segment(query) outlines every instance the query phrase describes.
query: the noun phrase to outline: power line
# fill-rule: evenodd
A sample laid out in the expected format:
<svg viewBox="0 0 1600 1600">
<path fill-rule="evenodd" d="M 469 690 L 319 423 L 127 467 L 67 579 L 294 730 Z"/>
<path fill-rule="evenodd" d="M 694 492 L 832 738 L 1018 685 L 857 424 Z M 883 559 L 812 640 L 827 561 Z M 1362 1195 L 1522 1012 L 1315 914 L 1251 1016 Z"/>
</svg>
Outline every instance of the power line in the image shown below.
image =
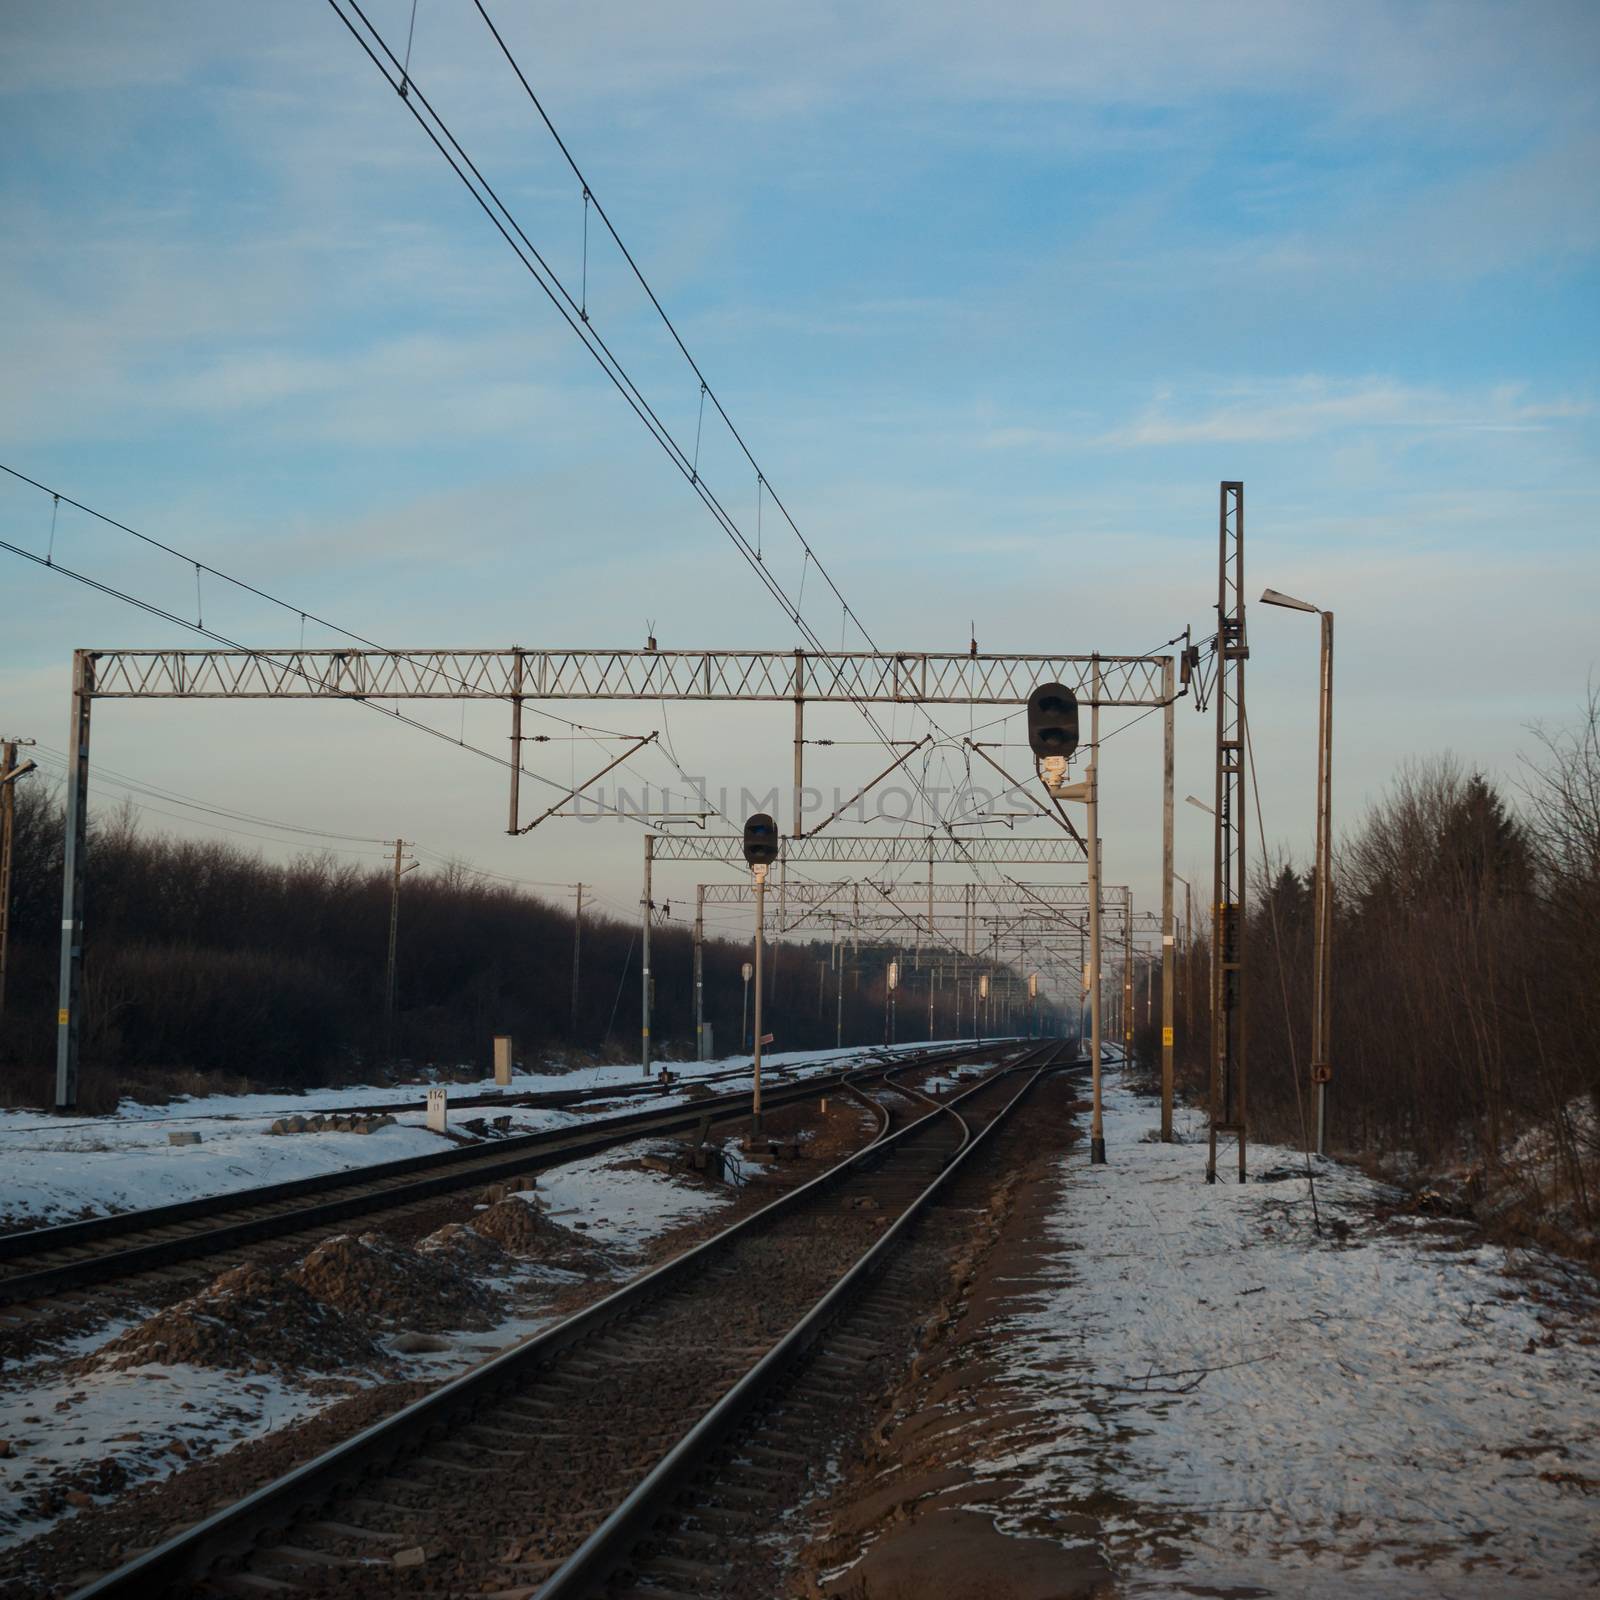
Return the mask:
<svg viewBox="0 0 1600 1600">
<path fill-rule="evenodd" d="M 53 507 L 64 503 L 113 528 L 192 567 L 197 574 L 205 573 L 299 617 L 303 625 L 307 620 L 355 642 L 387 654 L 394 653 L 376 641 L 273 594 L 170 545 L 37 480 L 2 461 L 0 471 L 52 497 Z M 533 713 L 591 737 L 597 734 L 628 741 L 639 736 L 581 724 L 535 706 L 526 707 Z M 459 687 L 476 689 L 465 680 L 437 667 L 436 675 Z M 78 575 L 53 561 L 53 541 L 50 555 L 40 564 Z M 197 625 L 169 614 L 159 613 L 192 628 Z M 201 626 L 196 631 L 209 632 Z"/>
<path fill-rule="evenodd" d="M 285 822 L 208 802 L 137 779 L 97 761 L 95 768 L 96 781 L 108 783 L 132 793 L 181 805 L 186 808 L 237 821 L 275 828 L 280 831 L 353 843 L 384 845 L 391 842 L 377 837 L 357 836 Z M 64 769 L 70 758 L 66 753 L 41 744 L 40 749 Z"/>
<path fill-rule="evenodd" d="M 59 563 L 42 557 L 1 538 L 0 548 L 69 578 L 86 586 L 262 662 L 270 662 L 318 687 L 325 697 L 340 700 L 369 709 L 392 720 L 509 769 L 515 769 L 538 782 L 566 794 L 568 786 L 460 738 L 451 735 L 401 711 L 381 704 L 362 694 L 330 687 L 280 652 L 259 650 L 124 590 Z M 617 808 L 602 806 L 603 810 L 635 821 L 640 820 Z"/>
<path fill-rule="evenodd" d="M 697 462 L 678 442 L 595 327 L 593 316 L 573 296 L 491 185 L 356 0 L 328 0 L 331 8 L 465 187 L 557 311 L 704 504 L 729 539 L 816 653 L 827 654 L 826 646 L 770 571 L 735 519 L 699 475 Z M 892 743 L 864 701 L 850 697 L 883 746 L 893 752 Z M 879 648 L 863 627 L 861 633 L 875 652 Z M 817 559 L 802 539 L 809 562 Z M 848 615 L 856 617 L 839 594 Z"/>
<path fill-rule="evenodd" d="M 568 148 L 481 0 L 474 0 L 474 5 L 580 185 L 587 202 L 592 205 L 698 382 L 704 398 L 708 398 L 757 477 L 758 503 L 763 488 L 783 516 L 811 563 L 815 565 L 844 611 L 873 650 L 879 649 L 784 505 L 689 349 Z"/>
</svg>

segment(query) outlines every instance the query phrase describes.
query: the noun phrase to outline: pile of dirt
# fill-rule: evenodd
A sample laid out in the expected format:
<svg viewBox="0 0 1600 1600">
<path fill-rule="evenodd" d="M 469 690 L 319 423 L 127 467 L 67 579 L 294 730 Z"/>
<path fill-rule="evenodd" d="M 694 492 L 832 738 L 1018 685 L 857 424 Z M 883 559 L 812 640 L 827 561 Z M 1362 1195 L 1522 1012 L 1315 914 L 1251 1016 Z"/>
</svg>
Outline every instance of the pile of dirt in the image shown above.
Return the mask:
<svg viewBox="0 0 1600 1600">
<path fill-rule="evenodd" d="M 496 1243 L 512 1255 L 562 1267 L 581 1267 L 591 1264 L 598 1248 L 578 1233 L 553 1222 L 533 1203 L 519 1196 L 511 1196 L 475 1215 L 469 1224 L 473 1230 Z"/>
<path fill-rule="evenodd" d="M 186 1363 L 223 1370 L 264 1373 L 278 1368 L 297 1372 L 378 1367 L 386 1361 L 364 1325 L 312 1295 L 288 1273 L 249 1262 L 224 1273 L 199 1294 L 169 1306 L 121 1334 L 77 1364 L 78 1370 L 116 1370 L 151 1363 Z"/>
<path fill-rule="evenodd" d="M 385 1326 L 432 1330 L 489 1327 L 503 1310 L 498 1297 L 441 1252 L 423 1252 L 371 1232 L 360 1236 L 342 1235 L 321 1242 L 291 1269 L 288 1276 L 320 1301 L 350 1315 Z"/>
<path fill-rule="evenodd" d="M 446 1262 L 462 1274 L 498 1277 L 510 1270 L 512 1264 L 504 1251 L 490 1239 L 462 1223 L 446 1223 L 417 1242 L 416 1250 Z"/>
</svg>

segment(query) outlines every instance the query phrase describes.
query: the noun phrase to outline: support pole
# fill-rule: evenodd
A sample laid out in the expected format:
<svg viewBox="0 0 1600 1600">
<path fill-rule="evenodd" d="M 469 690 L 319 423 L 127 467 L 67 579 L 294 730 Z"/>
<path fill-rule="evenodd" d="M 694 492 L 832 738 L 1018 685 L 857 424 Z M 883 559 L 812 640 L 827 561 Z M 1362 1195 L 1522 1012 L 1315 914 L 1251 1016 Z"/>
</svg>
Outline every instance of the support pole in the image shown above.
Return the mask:
<svg viewBox="0 0 1600 1600">
<path fill-rule="evenodd" d="M 580 1010 L 580 980 L 581 940 L 584 886 L 580 881 L 576 886 L 576 902 L 574 924 L 572 992 L 571 1001 L 571 1021 L 569 1031 L 571 1042 L 576 1043 Z"/>
<path fill-rule="evenodd" d="M 696 909 L 693 930 L 693 971 L 695 1035 L 696 1059 L 705 1059 L 703 1003 L 703 957 L 705 884 L 696 885 Z"/>
<path fill-rule="evenodd" d="M 1315 957 L 1311 1062 L 1316 1101 L 1316 1154 L 1326 1154 L 1325 1120 L 1327 1087 L 1331 1074 L 1333 887 L 1331 871 L 1331 797 L 1334 617 L 1330 611 L 1321 612 L 1321 645 L 1315 894 Z"/>
<path fill-rule="evenodd" d="M 792 834 L 797 839 L 803 837 L 802 814 L 804 789 L 803 766 L 804 732 L 804 652 L 797 649 L 794 653 L 794 742 L 793 815 Z"/>
<path fill-rule="evenodd" d="M 1091 1065 L 1092 1079 L 1091 1164 L 1105 1164 L 1106 1157 L 1102 1110 L 1102 1049 L 1101 916 L 1101 851 L 1098 818 L 1098 771 L 1100 722 L 1101 673 L 1096 659 L 1092 680 L 1090 762 L 1086 773 L 1087 791 L 1089 933 L 1091 981 L 1089 988 L 1091 1015 Z"/>
<path fill-rule="evenodd" d="M 836 977 L 836 1048 L 842 1048 L 843 970 L 843 965 L 841 961 Z"/>
<path fill-rule="evenodd" d="M 520 789 L 523 701 L 522 691 L 524 667 L 523 652 L 514 648 L 512 667 L 512 713 L 511 758 L 508 834 L 515 836 L 519 832 L 520 818 Z"/>
<path fill-rule="evenodd" d="M 753 1136 L 760 1137 L 762 1130 L 762 1093 L 763 1009 L 762 972 L 764 935 L 764 913 L 766 878 L 766 867 L 754 868 L 756 875 L 756 901 L 754 971 L 755 994 L 754 1005 L 754 1024 L 752 1130 Z"/>
<path fill-rule="evenodd" d="M 1244 1022 L 1244 957 L 1247 889 L 1246 853 L 1246 726 L 1244 669 L 1248 655 L 1243 588 L 1244 500 L 1242 481 L 1222 481 L 1219 490 L 1219 578 L 1216 698 L 1216 760 L 1214 820 L 1214 920 L 1212 986 L 1212 1039 L 1207 1182 L 1216 1182 L 1218 1134 L 1233 1134 L 1237 1141 L 1239 1182 L 1247 1178 L 1246 1032 Z"/>
<path fill-rule="evenodd" d="M 15 780 L 7 777 L 17 765 L 18 742 L 7 740 L 0 744 L 0 1019 L 4 1016 L 11 898 L 13 848 L 15 821 Z"/>
<path fill-rule="evenodd" d="M 1172 1142 L 1175 1083 L 1174 1045 L 1175 1039 L 1176 930 L 1174 916 L 1174 850 L 1175 676 L 1173 659 L 1168 657 L 1163 668 L 1163 845 L 1161 951 L 1162 1022 L 1161 1029 L 1161 1112 L 1160 1135 L 1162 1142 Z"/>
<path fill-rule="evenodd" d="M 649 1077 L 652 1063 L 651 1019 L 652 1013 L 651 929 L 653 904 L 653 854 L 654 834 L 646 833 L 644 837 L 644 855 L 642 909 L 641 1035 L 641 1055 L 643 1076 Z"/>
<path fill-rule="evenodd" d="M 83 889 L 87 831 L 87 798 L 91 708 L 95 678 L 94 657 L 89 651 L 74 651 L 71 719 L 68 740 L 68 785 L 66 801 L 57 1039 L 56 1110 L 75 1109 L 78 1095 L 82 966 Z"/>
<path fill-rule="evenodd" d="M 404 868 L 404 839 L 397 837 L 394 847 L 386 972 L 384 1018 L 384 1058 L 386 1066 L 392 1068 L 394 1063 L 394 1020 L 397 973 L 397 947 L 400 883 Z"/>
<path fill-rule="evenodd" d="M 1122 975 L 1123 981 L 1122 1008 L 1123 1058 L 1125 1064 L 1132 1064 L 1135 1023 L 1135 1007 L 1132 934 L 1133 912 L 1130 889 L 1125 894 L 1125 904 Z"/>
</svg>

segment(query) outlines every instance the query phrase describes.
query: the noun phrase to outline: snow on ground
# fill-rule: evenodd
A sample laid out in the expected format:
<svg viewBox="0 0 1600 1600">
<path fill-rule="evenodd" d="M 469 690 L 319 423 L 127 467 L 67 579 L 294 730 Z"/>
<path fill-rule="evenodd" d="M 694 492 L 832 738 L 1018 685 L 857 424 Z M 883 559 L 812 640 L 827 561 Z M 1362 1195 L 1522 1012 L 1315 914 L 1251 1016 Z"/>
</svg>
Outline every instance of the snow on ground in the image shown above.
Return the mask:
<svg viewBox="0 0 1600 1600">
<path fill-rule="evenodd" d="M 204 1123 L 201 1144 L 172 1147 L 165 1133 L 194 1126 L 181 1120 L 160 1124 L 106 1118 L 93 1125 L 16 1129 L 0 1120 L 0 1216 L 13 1226 L 60 1222 L 84 1215 L 151 1207 L 441 1151 L 446 1141 L 417 1125 L 395 1124 L 365 1136 L 331 1132 L 276 1136 L 267 1133 L 271 1117 Z"/>
<path fill-rule="evenodd" d="M 69 1220 L 84 1215 L 150 1207 L 441 1151 L 445 1142 L 424 1127 L 425 1090 L 419 1086 L 358 1086 L 300 1094 L 282 1092 L 181 1099 L 155 1106 L 125 1100 L 114 1116 L 62 1120 L 36 1111 L 0 1110 L 0 1222 L 16 1227 Z M 418 1110 L 370 1136 L 336 1132 L 271 1135 L 267 1130 L 276 1118 L 399 1102 L 414 1093 Z M 515 1075 L 507 1095 L 602 1086 L 635 1087 L 643 1080 L 638 1065 L 609 1065 Z M 839 1050 L 778 1052 L 763 1059 L 771 1069 L 810 1066 L 820 1071 L 868 1052 L 856 1047 Z M 572 1125 L 581 1114 L 552 1109 L 516 1107 L 517 1132 Z M 670 1071 L 684 1081 L 749 1064 L 748 1055 L 714 1061 L 670 1064 Z M 446 1087 L 455 1098 L 494 1092 L 493 1079 Z M 198 1132 L 201 1144 L 172 1146 L 166 1137 L 173 1132 Z M 686 1099 L 681 1089 L 648 1101 L 653 1108 L 673 1105 Z M 716 1086 L 723 1093 L 750 1086 L 746 1074 Z M 456 1117 L 493 1115 L 493 1105 L 466 1109 Z"/>
<path fill-rule="evenodd" d="M 41 1494 L 113 1497 L 122 1487 L 165 1477 L 192 1460 L 211 1457 L 317 1411 L 372 1378 L 343 1371 L 334 1382 L 314 1372 L 297 1375 L 304 1383 L 273 1374 L 241 1376 L 184 1363 L 109 1371 L 64 1372 L 65 1363 L 99 1348 L 132 1324 L 123 1319 L 12 1365 L 0 1381 L 0 1437 L 10 1448 L 0 1454 L 0 1548 L 32 1536 L 54 1523 L 63 1506 L 38 1503 Z M 685 1184 L 655 1170 L 627 1166 L 652 1150 L 648 1140 L 542 1172 L 535 1193 L 555 1222 L 577 1230 L 618 1259 L 600 1271 L 619 1280 L 628 1274 L 628 1264 L 657 1234 L 730 1204 L 732 1191 Z M 544 1329 L 553 1319 L 537 1312 L 537 1292 L 533 1303 L 519 1294 L 519 1310 L 486 1330 L 447 1332 L 428 1341 L 436 1347 L 399 1356 L 408 1378 L 450 1378 Z M 503 1291 L 579 1283 L 579 1273 L 527 1262 L 488 1286 Z M 102 1477 L 108 1461 L 120 1475 L 114 1482 Z M 313 1136 L 300 1136 L 271 1143 L 300 1144 Z"/>
<path fill-rule="evenodd" d="M 1034 1307 L 1013 1320 L 1014 1382 L 1060 1425 L 985 1471 L 1027 1480 L 1010 1510 L 1084 1505 L 1100 1518 L 1110 1558 L 1132 1594 L 1225 1592 L 1304 1597 L 1593 1595 L 1600 1571 L 1600 1305 L 1558 1261 L 1494 1247 L 1444 1248 L 1439 1234 L 1379 1229 L 1366 1210 L 1381 1188 L 1348 1169 L 1324 1162 L 1318 1188 L 1322 1209 L 1350 1226 L 1345 1242 L 1313 1236 L 1301 1155 L 1254 1145 L 1251 1184 L 1203 1183 L 1205 1144 L 1140 1142 L 1158 1113 L 1111 1076 L 1104 1096 L 1108 1166 L 1090 1166 L 1086 1141 L 1063 1160 L 1064 1191 L 1050 1231 L 1058 1250 Z M 1563 1286 L 1555 1299 L 1539 1295 L 1541 1283 Z"/>
<path fill-rule="evenodd" d="M 70 1378 L 42 1390 L 30 1386 L 28 1370 L 12 1371 L 0 1393 L 0 1433 L 10 1448 L 0 1460 L 0 1547 L 12 1545 L 50 1527 L 61 1513 L 55 1502 L 68 1495 L 109 1497 L 129 1486 L 169 1476 L 191 1461 L 208 1458 L 310 1414 L 328 1402 L 325 1397 L 275 1375 L 244 1376 L 182 1365 L 170 1367 L 145 1366 Z M 84 1348 L 101 1343 L 108 1333 L 102 1329 Z M 117 1476 L 106 1478 L 106 1463 Z"/>
<path fill-rule="evenodd" d="M 567 1228 L 581 1229 L 597 1244 L 635 1254 L 660 1232 L 729 1205 L 732 1191 L 709 1185 L 702 1187 L 672 1181 L 659 1172 L 621 1164 L 645 1155 L 653 1146 L 647 1141 L 569 1163 L 539 1174 L 536 1194 L 552 1220 Z"/>
</svg>

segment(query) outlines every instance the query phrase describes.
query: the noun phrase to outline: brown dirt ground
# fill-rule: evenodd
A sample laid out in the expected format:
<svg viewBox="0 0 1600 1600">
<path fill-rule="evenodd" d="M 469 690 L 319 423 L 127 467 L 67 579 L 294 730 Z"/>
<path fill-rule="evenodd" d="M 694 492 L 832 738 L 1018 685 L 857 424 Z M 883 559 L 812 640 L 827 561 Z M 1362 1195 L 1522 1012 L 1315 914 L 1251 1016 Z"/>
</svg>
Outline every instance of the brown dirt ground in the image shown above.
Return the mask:
<svg viewBox="0 0 1600 1600">
<path fill-rule="evenodd" d="M 428 1330 L 486 1328 L 497 1321 L 503 1309 L 503 1299 L 479 1283 L 475 1275 L 443 1251 L 413 1249 L 377 1234 L 341 1235 L 315 1246 L 287 1275 L 318 1300 L 348 1314 L 383 1326 Z"/>
<path fill-rule="evenodd" d="M 410 1402 L 432 1386 L 424 1382 L 386 1381 L 334 1402 L 313 1417 L 185 1467 L 170 1478 L 125 1490 L 116 1472 L 81 1487 L 96 1498 L 48 1531 L 0 1553 L 0 1595 L 61 1596 L 202 1516 L 234 1502 Z M 792 1138 L 809 1129 L 801 1160 L 774 1163 L 743 1188 L 729 1191 L 729 1205 L 658 1234 L 636 1269 L 644 1271 L 703 1241 L 859 1147 L 875 1126 L 875 1119 L 860 1103 L 835 1095 L 825 1116 L 814 1099 L 769 1112 L 765 1125 L 776 1136 Z M 468 1224 L 478 1215 L 479 1191 L 466 1192 L 372 1219 L 372 1233 L 417 1245 L 424 1255 L 434 1251 L 478 1261 L 477 1272 L 500 1277 L 513 1263 L 499 1247 Z M 527 1280 L 513 1287 L 513 1312 L 560 1320 L 616 1289 L 620 1280 L 590 1242 L 573 1235 L 587 1252 L 583 1278 L 558 1286 Z M 265 1262 L 236 1269 L 251 1283 L 270 1268 L 289 1291 L 317 1305 L 284 1271 L 298 1252 L 268 1249 Z M 718 1137 L 731 1138 L 743 1130 L 733 1123 L 715 1129 Z M 149 1326 L 182 1303 L 176 1298 L 142 1326 Z M 496 1353 L 498 1344 L 484 1344 L 482 1354 Z M 190 1337 L 185 1321 L 171 1325 Z M 260 1354 L 250 1347 L 251 1370 Z M 525 1201 L 510 1201 L 531 1213 Z"/>
<path fill-rule="evenodd" d="M 841 1447 L 842 1478 L 812 1513 L 810 1535 L 797 1562 L 790 1592 L 835 1600 L 1078 1600 L 1115 1593 L 1115 1579 L 1098 1551 L 1096 1520 L 1084 1507 L 1048 1519 L 1007 1518 L 1005 1531 L 973 1502 L 1004 1510 L 1007 1481 L 987 1474 L 983 1464 L 1027 1441 L 1018 1428 L 1040 1425 L 1015 1416 L 992 1379 L 1006 1319 L 1018 1301 L 1026 1301 L 1045 1246 L 1043 1224 L 1059 1193 L 1052 1168 L 1059 1153 L 1082 1134 L 1081 1102 L 1071 1083 L 1057 1078 L 1041 1086 L 1031 1107 L 998 1137 L 966 1194 L 977 1203 L 975 1231 L 953 1255 L 945 1304 L 925 1324 L 916 1356 Z"/>
<path fill-rule="evenodd" d="M 291 1275 L 261 1264 L 248 1264 L 223 1273 L 199 1294 L 166 1308 L 120 1334 L 74 1366 L 82 1372 L 155 1364 L 183 1363 L 242 1372 L 265 1372 L 275 1368 L 296 1372 L 324 1372 L 344 1368 L 375 1369 L 385 1362 L 366 1324 L 318 1298 Z"/>
</svg>

